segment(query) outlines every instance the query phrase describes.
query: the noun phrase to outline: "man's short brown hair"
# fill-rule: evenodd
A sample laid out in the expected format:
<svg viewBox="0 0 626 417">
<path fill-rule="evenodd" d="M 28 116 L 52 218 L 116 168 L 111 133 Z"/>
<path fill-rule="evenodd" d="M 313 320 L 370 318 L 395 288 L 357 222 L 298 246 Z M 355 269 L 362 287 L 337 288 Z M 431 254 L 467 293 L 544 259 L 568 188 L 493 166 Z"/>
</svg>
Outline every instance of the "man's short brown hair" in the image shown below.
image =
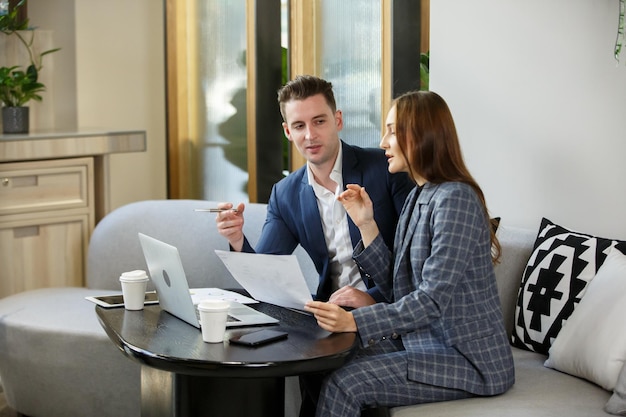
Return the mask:
<svg viewBox="0 0 626 417">
<path fill-rule="evenodd" d="M 334 114 L 336 111 L 336 104 L 331 83 L 318 77 L 310 75 L 298 75 L 292 80 L 288 82 L 278 90 L 278 99 L 280 110 L 284 120 L 286 120 L 284 111 L 284 107 L 286 103 L 292 100 L 303 100 L 309 97 L 321 94 L 325 97 L 326 101 Z"/>
</svg>

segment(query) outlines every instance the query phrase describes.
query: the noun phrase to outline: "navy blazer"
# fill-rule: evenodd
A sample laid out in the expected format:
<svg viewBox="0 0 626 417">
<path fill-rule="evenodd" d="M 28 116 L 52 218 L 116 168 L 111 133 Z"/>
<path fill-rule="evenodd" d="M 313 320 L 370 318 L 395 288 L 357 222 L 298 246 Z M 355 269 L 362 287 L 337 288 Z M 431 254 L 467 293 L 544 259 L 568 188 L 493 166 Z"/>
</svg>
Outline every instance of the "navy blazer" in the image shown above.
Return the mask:
<svg viewBox="0 0 626 417">
<path fill-rule="evenodd" d="M 309 184 L 305 165 L 274 185 L 268 202 L 267 217 L 255 251 L 246 239 L 242 251 L 272 254 L 291 254 L 299 244 L 304 248 L 311 258 L 319 275 L 319 283 L 315 299 L 326 301 L 330 297 L 332 290 L 329 265 L 330 260 L 314 190 Z M 358 184 L 365 187 L 373 202 L 375 218 L 387 247 L 392 248 L 396 225 L 406 197 L 415 185 L 405 173 L 397 174 L 389 174 L 387 160 L 382 149 L 362 148 L 342 142 L 342 172 L 344 187 L 348 184 Z M 361 239 L 360 232 L 347 214 L 353 249 Z M 382 301 L 382 297 L 371 282 L 364 280 L 370 294 L 376 301 Z"/>
<path fill-rule="evenodd" d="M 382 293 L 391 303 L 383 303 L 352 310 L 363 346 L 373 345 L 382 340 L 401 337 L 408 356 L 407 376 L 411 380 L 437 386 L 458 389 L 479 395 L 494 395 L 506 391 L 514 382 L 514 369 L 511 349 L 504 325 L 491 254 L 490 225 L 477 195 L 468 184 L 449 182 L 437 185 L 426 183 L 420 192 L 418 188 L 409 195 L 399 221 L 393 255 L 379 236 L 364 250 L 361 243 L 355 250 L 355 259 L 360 267 L 373 278 Z"/>
</svg>

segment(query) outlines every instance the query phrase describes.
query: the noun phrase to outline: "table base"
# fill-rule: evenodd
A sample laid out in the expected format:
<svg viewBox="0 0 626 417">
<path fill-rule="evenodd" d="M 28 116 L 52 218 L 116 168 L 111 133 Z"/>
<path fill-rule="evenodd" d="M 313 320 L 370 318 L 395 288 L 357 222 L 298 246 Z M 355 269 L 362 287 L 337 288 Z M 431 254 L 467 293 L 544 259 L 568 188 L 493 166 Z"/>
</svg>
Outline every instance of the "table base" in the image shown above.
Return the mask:
<svg viewBox="0 0 626 417">
<path fill-rule="evenodd" d="M 270 378 L 230 378 L 208 377 L 178 374 L 161 370 L 144 365 L 141 369 L 141 415 L 153 417 L 222 417 L 261 416 L 284 417 L 284 399 L 285 381 L 284 377 Z"/>
</svg>

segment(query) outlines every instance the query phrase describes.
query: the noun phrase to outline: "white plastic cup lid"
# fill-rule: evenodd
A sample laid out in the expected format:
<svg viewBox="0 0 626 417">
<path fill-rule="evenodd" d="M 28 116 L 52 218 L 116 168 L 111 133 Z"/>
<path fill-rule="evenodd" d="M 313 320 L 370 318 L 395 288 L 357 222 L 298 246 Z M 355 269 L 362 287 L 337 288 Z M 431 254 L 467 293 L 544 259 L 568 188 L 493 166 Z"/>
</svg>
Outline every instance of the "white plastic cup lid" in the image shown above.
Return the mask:
<svg viewBox="0 0 626 417">
<path fill-rule="evenodd" d="M 132 270 L 134 271 L 123 272 L 121 276 L 120 277 L 120 281 L 144 281 L 148 280 L 148 276 L 144 270 Z"/>
<path fill-rule="evenodd" d="M 225 300 L 214 299 L 205 300 L 201 301 L 198 305 L 198 310 L 202 311 L 206 311 L 219 312 L 228 310 L 230 307 L 230 302 Z"/>
</svg>

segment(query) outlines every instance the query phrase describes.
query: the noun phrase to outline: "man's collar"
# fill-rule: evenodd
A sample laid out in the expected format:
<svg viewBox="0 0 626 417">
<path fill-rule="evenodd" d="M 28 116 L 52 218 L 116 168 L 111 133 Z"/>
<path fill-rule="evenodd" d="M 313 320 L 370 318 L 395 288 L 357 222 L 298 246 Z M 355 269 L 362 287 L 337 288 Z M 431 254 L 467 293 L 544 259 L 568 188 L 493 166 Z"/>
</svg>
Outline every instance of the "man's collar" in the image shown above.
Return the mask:
<svg viewBox="0 0 626 417">
<path fill-rule="evenodd" d="M 340 140 L 340 144 L 337 156 L 331 172 L 329 177 L 334 181 L 340 186 L 343 187 L 342 180 L 342 172 L 343 150 L 343 144 Z M 313 173 L 310 166 L 308 160 L 306 164 L 307 177 L 309 185 L 311 185 L 315 182 Z"/>
</svg>

